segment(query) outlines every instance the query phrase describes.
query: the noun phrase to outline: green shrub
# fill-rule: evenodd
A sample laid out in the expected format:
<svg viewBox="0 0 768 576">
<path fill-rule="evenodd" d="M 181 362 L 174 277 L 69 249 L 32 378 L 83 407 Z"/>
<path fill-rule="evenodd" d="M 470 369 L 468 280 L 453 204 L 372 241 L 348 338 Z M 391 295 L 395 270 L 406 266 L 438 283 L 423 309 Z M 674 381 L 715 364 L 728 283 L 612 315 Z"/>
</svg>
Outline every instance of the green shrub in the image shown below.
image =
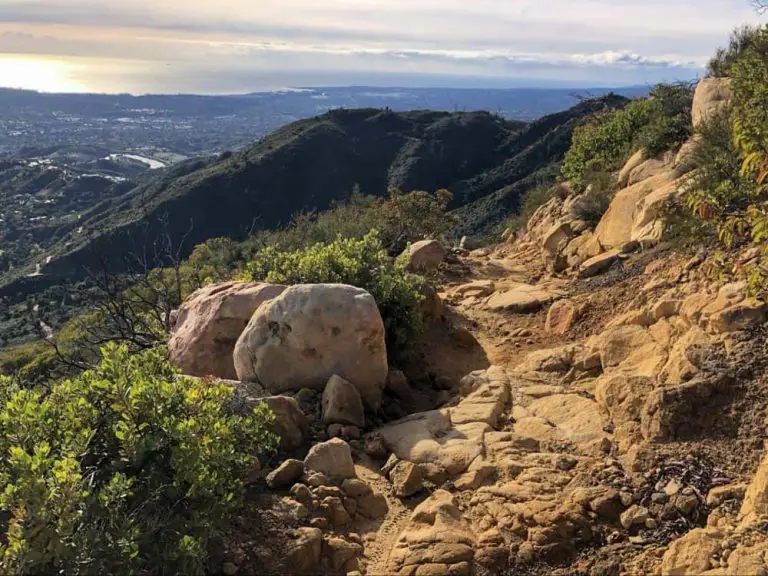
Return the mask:
<svg viewBox="0 0 768 576">
<path fill-rule="evenodd" d="M 504 229 L 522 230 L 526 228 L 528 222 L 533 215 L 538 209 L 552 198 L 552 186 L 544 185 L 531 189 L 523 194 L 520 201 L 520 207 L 517 214 L 508 219 L 504 225 Z"/>
<path fill-rule="evenodd" d="M 583 191 L 586 187 L 585 176 L 589 173 L 595 171 L 610 172 L 620 169 L 632 152 L 637 135 L 648 123 L 652 112 L 649 100 L 634 100 L 621 109 L 599 115 L 587 124 L 579 127 L 574 131 L 572 143 L 563 163 L 562 174 L 574 187 L 577 191 Z"/>
<path fill-rule="evenodd" d="M 263 404 L 249 416 L 235 414 L 230 408 L 235 390 L 223 383 L 178 377 L 165 360 L 163 350 L 152 350 L 131 357 L 125 347 L 106 346 L 100 368 L 55 385 L 50 393 L 14 387 L 7 379 L 0 381 L 0 502 L 4 514 L 0 518 L 0 569 L 5 573 L 129 574 L 204 573 L 207 547 L 227 528 L 230 517 L 240 504 L 246 478 L 254 463 L 254 457 L 274 450 L 278 440 L 269 430 L 273 416 Z"/>
<path fill-rule="evenodd" d="M 753 173 L 761 186 L 768 178 L 768 26 L 755 32 L 749 45 L 733 65 L 731 70 L 733 95 L 732 99 L 734 137 L 744 160 L 743 167 L 744 173 Z"/>
<path fill-rule="evenodd" d="M 425 279 L 419 276 L 407 273 L 403 264 L 390 258 L 382 244 L 377 231 L 373 230 L 361 239 L 339 238 L 329 243 L 318 243 L 307 248 L 293 251 L 285 251 L 273 246 L 269 246 L 257 253 L 252 262 L 247 265 L 243 279 L 250 281 L 262 281 L 289 285 L 311 283 L 339 283 L 353 285 L 367 290 L 376 300 L 385 325 L 388 351 L 390 355 L 396 358 L 405 356 L 422 328 L 421 300 Z"/>
<path fill-rule="evenodd" d="M 652 89 L 648 100 L 649 114 L 648 122 L 637 135 L 635 146 L 641 147 L 645 152 L 646 157 L 654 157 L 669 150 L 674 149 L 687 140 L 692 134 L 692 110 L 694 91 L 693 85 L 686 83 L 660 84 Z"/>
<path fill-rule="evenodd" d="M 711 77 L 727 77 L 731 75 L 731 71 L 734 64 L 741 56 L 750 45 L 759 28 L 745 25 L 733 30 L 730 37 L 728 46 L 724 48 L 719 48 L 714 56 L 710 60 L 707 66 L 707 74 Z"/>
</svg>

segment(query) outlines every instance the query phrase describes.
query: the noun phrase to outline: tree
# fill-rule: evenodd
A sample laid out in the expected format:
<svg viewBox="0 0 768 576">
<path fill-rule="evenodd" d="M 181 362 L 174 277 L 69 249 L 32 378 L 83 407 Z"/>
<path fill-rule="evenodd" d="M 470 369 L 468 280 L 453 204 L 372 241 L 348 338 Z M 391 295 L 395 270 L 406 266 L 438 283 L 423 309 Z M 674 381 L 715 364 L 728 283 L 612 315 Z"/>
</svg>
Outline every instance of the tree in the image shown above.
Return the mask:
<svg viewBox="0 0 768 576">
<path fill-rule="evenodd" d="M 752 0 L 752 4 L 757 11 L 762 14 L 763 13 L 767 10 L 768 10 L 768 0 Z"/>
</svg>

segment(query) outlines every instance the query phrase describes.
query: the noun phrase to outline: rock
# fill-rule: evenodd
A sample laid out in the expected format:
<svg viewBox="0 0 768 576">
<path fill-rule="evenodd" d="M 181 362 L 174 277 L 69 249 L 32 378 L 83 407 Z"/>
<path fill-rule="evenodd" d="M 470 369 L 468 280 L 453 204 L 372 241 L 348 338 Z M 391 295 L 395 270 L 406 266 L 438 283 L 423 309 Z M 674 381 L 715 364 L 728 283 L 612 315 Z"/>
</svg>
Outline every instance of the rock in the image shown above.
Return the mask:
<svg viewBox="0 0 768 576">
<path fill-rule="evenodd" d="M 336 374 L 352 383 L 358 390 L 366 406 L 374 411 L 378 408 L 388 371 L 384 326 L 375 301 L 368 292 L 351 286 L 336 284 L 295 285 L 274 299 L 259 307 L 235 346 L 234 359 L 238 377 L 244 381 L 257 381 L 271 391 L 278 392 L 308 388 L 323 390 L 331 377 Z"/>
<path fill-rule="evenodd" d="M 323 499 L 320 505 L 320 511 L 328 520 L 331 526 L 336 527 L 345 525 L 351 522 L 351 516 L 343 504 L 343 502 L 339 497 L 330 496 L 323 498 Z"/>
<path fill-rule="evenodd" d="M 363 550 L 362 546 L 356 543 L 350 542 L 340 537 L 331 536 L 324 539 L 322 548 L 324 556 L 330 559 L 330 567 L 332 571 L 340 571 L 349 561 L 362 555 Z"/>
<path fill-rule="evenodd" d="M 186 299 L 180 308 L 168 346 L 169 359 L 172 364 L 180 368 L 182 373 L 193 376 L 213 376 L 234 381 L 237 377 L 232 357 L 235 344 L 257 308 L 263 303 L 280 295 L 287 287 L 278 285 L 236 282 L 209 285 L 195 292 Z"/>
<path fill-rule="evenodd" d="M 332 482 L 325 474 L 317 472 L 311 472 L 307 474 L 307 484 L 312 487 L 331 486 Z M 306 464 L 305 467 L 306 470 Z"/>
<path fill-rule="evenodd" d="M 766 320 L 766 313 L 768 310 L 768 305 L 758 300 L 750 298 L 739 303 L 724 309 L 712 315 L 709 320 L 710 329 L 714 332 L 719 333 L 725 333 L 742 330 L 764 323 Z"/>
<path fill-rule="evenodd" d="M 561 245 L 571 239 L 574 235 L 568 222 L 558 222 L 551 227 L 544 235 L 542 241 L 542 248 L 549 253 L 554 253 L 558 252 Z"/>
<path fill-rule="evenodd" d="M 356 499 L 358 513 L 369 519 L 376 520 L 387 515 L 389 509 L 387 501 L 383 494 L 375 493 L 370 493 L 372 494 L 363 495 Z"/>
<path fill-rule="evenodd" d="M 711 489 L 707 495 L 706 503 L 711 508 L 717 507 L 729 500 L 738 500 L 744 498 L 747 489 L 747 485 L 742 483 L 732 484 L 722 486 L 718 486 Z"/>
<path fill-rule="evenodd" d="M 645 154 L 642 148 L 632 155 L 621 170 L 620 170 L 618 178 L 618 185 L 623 188 L 627 186 L 628 184 L 631 172 L 645 161 Z"/>
<path fill-rule="evenodd" d="M 600 244 L 607 249 L 617 248 L 632 240 L 639 240 L 633 232 L 638 203 L 653 192 L 673 185 L 677 179 L 677 173 L 673 171 L 664 172 L 621 190 L 615 194 L 608 209 L 595 230 L 595 235 Z"/>
<path fill-rule="evenodd" d="M 704 574 L 710 569 L 710 557 L 717 548 L 722 536 L 719 532 L 709 529 L 697 528 L 692 530 L 681 538 L 671 543 L 663 557 L 660 569 L 661 574 L 665 576 L 685 576 L 691 574 Z"/>
<path fill-rule="evenodd" d="M 370 485 L 364 481 L 356 478 L 345 479 L 342 484 L 342 490 L 348 497 L 357 499 L 358 498 L 372 494 L 373 491 Z"/>
<path fill-rule="evenodd" d="M 399 461 L 392 469 L 388 475 L 393 485 L 394 493 L 397 497 L 404 498 L 409 497 L 419 492 L 423 489 L 423 476 L 421 466 L 405 461 Z"/>
<path fill-rule="evenodd" d="M 560 335 L 567 334 L 571 327 L 579 319 L 579 309 L 571 300 L 561 300 L 551 305 L 547 315 L 545 326 L 545 331 L 549 333 Z"/>
<path fill-rule="evenodd" d="M 706 121 L 714 116 L 726 107 L 731 97 L 731 80 L 727 78 L 703 78 L 698 84 L 694 96 L 692 114 L 694 130 L 698 130 Z"/>
<path fill-rule="evenodd" d="M 288 546 L 285 551 L 284 562 L 285 567 L 289 567 L 292 572 L 301 573 L 316 569 L 319 564 L 322 551 L 322 534 L 321 530 L 317 528 L 302 527 L 295 530 L 292 536 L 288 541 Z"/>
<path fill-rule="evenodd" d="M 762 461 L 751 481 L 746 491 L 739 516 L 745 524 L 757 518 L 768 516 L 768 455 Z"/>
<path fill-rule="evenodd" d="M 685 515 L 689 515 L 697 509 L 699 505 L 699 499 L 694 495 L 690 495 L 680 494 L 675 497 L 674 502 L 675 506 L 681 513 Z"/>
<path fill-rule="evenodd" d="M 617 259 L 620 253 L 620 250 L 616 249 L 601 254 L 587 260 L 580 265 L 579 276 L 582 278 L 586 278 L 598 275 L 608 270 Z"/>
<path fill-rule="evenodd" d="M 266 477 L 266 482 L 269 487 L 274 490 L 282 490 L 294 484 L 304 473 L 304 464 L 300 460 L 290 459 L 285 461 L 277 468 Z"/>
<path fill-rule="evenodd" d="M 361 431 L 359 427 L 352 425 L 346 425 L 341 428 L 340 434 L 342 438 L 353 440 L 359 440 L 361 436 Z"/>
<path fill-rule="evenodd" d="M 629 186 L 636 184 L 661 173 L 666 170 L 671 162 L 667 161 L 674 159 L 655 158 L 646 160 L 634 168 L 631 172 L 628 179 L 627 184 Z"/>
<path fill-rule="evenodd" d="M 280 448 L 284 450 L 289 451 L 299 448 L 305 445 L 309 438 L 309 422 L 297 403 L 295 399 L 285 396 L 275 396 L 262 399 L 275 415 L 274 432 L 280 436 Z"/>
<path fill-rule="evenodd" d="M 485 306 L 488 310 L 502 311 L 506 311 L 514 313 L 527 313 L 537 311 L 546 305 L 562 297 L 560 292 L 542 289 L 535 286 L 527 285 L 522 285 L 505 292 L 498 292 L 489 298 Z"/>
<path fill-rule="evenodd" d="M 363 428 L 365 424 L 364 409 L 362 400 L 358 391 L 351 383 L 337 375 L 333 375 L 329 380 L 323 392 L 322 399 L 322 415 L 323 423 L 327 425 L 332 423 L 349 424 Z"/>
<path fill-rule="evenodd" d="M 647 508 L 637 505 L 633 505 L 622 514 L 621 515 L 620 520 L 621 524 L 625 529 L 629 530 L 637 526 L 644 526 L 646 521 L 650 518 L 649 512 Z"/>
<path fill-rule="evenodd" d="M 616 490 L 610 489 L 600 496 L 590 501 L 589 506 L 599 517 L 610 522 L 615 521 L 619 519 L 623 508 L 621 498 Z"/>
<path fill-rule="evenodd" d="M 299 520 L 304 520 L 309 516 L 309 512 L 307 506 L 289 497 L 284 497 L 281 501 L 283 506 L 290 511 L 290 513 L 294 516 Z"/>
<path fill-rule="evenodd" d="M 591 400 L 575 394 L 563 394 L 550 396 L 533 401 L 527 408 L 535 416 L 555 425 L 564 434 L 565 438 L 575 443 L 581 443 L 599 439 L 603 437 L 602 424 L 597 403 Z"/>
<path fill-rule="evenodd" d="M 593 347 L 599 353 L 603 369 L 620 366 L 624 369 L 631 369 L 634 375 L 654 377 L 663 367 L 667 360 L 666 354 L 647 330 L 637 325 L 628 325 L 609 328 L 598 336 Z"/>
<path fill-rule="evenodd" d="M 600 407 L 607 412 L 616 426 L 629 422 L 640 422 L 643 408 L 647 396 L 654 387 L 654 383 L 649 377 L 637 376 L 620 372 L 616 373 L 612 372 L 599 377 L 596 387 L 595 398 Z"/>
<path fill-rule="evenodd" d="M 521 373 L 530 372 L 546 372 L 565 373 L 574 365 L 577 354 L 580 352 L 580 348 L 573 345 L 568 345 L 562 347 L 535 351 L 527 355 L 523 362 L 516 367 L 516 371 Z"/>
<path fill-rule="evenodd" d="M 463 474 L 454 481 L 454 487 L 458 490 L 462 491 L 467 490 L 475 490 L 481 486 L 487 479 L 497 473 L 497 467 L 493 464 L 481 458 L 477 458 L 470 466 L 467 472 Z"/>
<path fill-rule="evenodd" d="M 356 476 L 350 448 L 346 442 L 337 438 L 317 444 L 311 448 L 304 461 L 305 468 L 308 470 L 322 473 L 331 479 L 340 480 L 351 478 Z"/>
<path fill-rule="evenodd" d="M 396 370 L 390 370 L 387 377 L 386 386 L 387 390 L 402 400 L 409 401 L 413 399 L 413 392 L 408 383 L 406 376 L 402 371 Z"/>
<path fill-rule="evenodd" d="M 294 499 L 299 502 L 308 507 L 310 507 L 313 499 L 312 491 L 304 484 L 297 484 L 292 485 L 291 494 Z M 303 462 L 302 467 L 303 469 Z"/>
<path fill-rule="evenodd" d="M 690 380 L 699 372 L 701 360 L 710 355 L 706 354 L 696 354 L 696 350 L 706 350 L 711 344 L 711 338 L 702 330 L 694 326 L 680 338 L 675 343 L 669 353 L 669 360 L 662 370 L 659 379 L 666 384 L 676 385 Z"/>
<path fill-rule="evenodd" d="M 426 240 L 417 242 L 408 247 L 401 257 L 405 259 L 407 268 L 412 271 L 427 271 L 436 269 L 444 261 L 446 254 L 446 250 L 439 241 L 433 240 Z"/>
</svg>

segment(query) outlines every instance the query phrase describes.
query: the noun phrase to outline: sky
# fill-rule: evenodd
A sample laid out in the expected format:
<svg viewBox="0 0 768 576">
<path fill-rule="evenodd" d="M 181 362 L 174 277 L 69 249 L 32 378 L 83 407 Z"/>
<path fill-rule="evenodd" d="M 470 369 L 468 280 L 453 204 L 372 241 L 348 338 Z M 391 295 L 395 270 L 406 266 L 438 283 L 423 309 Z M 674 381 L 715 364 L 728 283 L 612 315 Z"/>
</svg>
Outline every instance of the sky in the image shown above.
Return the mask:
<svg viewBox="0 0 768 576">
<path fill-rule="evenodd" d="M 761 22 L 747 0 L 183 0 L 0 0 L 0 86 L 55 92 L 154 93 L 242 93 L 291 87 L 352 85 L 428 87 L 619 86 L 691 79 L 699 76 L 712 52 L 727 41 L 729 31 L 740 24 Z"/>
</svg>

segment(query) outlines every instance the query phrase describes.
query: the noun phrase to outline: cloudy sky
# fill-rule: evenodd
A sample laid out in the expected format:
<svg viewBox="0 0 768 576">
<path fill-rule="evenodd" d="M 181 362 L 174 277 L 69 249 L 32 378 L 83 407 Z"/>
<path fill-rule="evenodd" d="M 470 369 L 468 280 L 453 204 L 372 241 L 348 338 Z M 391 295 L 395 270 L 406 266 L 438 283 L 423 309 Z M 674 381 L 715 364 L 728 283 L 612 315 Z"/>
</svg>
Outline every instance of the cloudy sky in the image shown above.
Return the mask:
<svg viewBox="0 0 768 576">
<path fill-rule="evenodd" d="M 0 86 L 33 88 L 48 91 L 240 93 L 284 87 L 358 85 L 514 87 L 519 86 L 611 86 L 694 78 L 717 46 L 723 44 L 733 26 L 760 21 L 745 0 L 0 0 Z"/>
</svg>

